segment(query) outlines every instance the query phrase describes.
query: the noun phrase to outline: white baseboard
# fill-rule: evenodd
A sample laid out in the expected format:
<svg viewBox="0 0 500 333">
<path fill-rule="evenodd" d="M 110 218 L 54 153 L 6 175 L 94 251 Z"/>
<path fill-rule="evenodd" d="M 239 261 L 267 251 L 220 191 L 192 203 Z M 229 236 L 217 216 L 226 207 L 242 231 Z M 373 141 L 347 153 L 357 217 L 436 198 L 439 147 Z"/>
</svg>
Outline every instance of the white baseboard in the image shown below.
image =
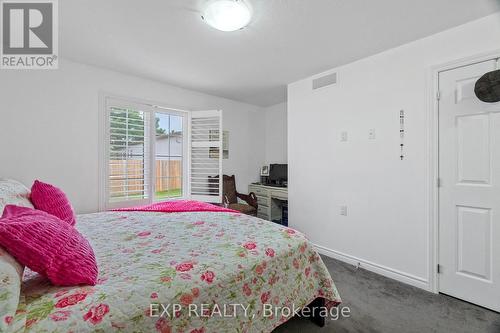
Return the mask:
<svg viewBox="0 0 500 333">
<path fill-rule="evenodd" d="M 407 284 L 423 289 L 427 291 L 431 291 L 429 281 L 420 277 L 377 264 L 349 255 L 337 251 L 315 244 L 313 245 L 319 253 L 332 258 L 351 264 L 355 266 L 360 265 L 360 267 L 378 274 L 398 281 Z"/>
</svg>

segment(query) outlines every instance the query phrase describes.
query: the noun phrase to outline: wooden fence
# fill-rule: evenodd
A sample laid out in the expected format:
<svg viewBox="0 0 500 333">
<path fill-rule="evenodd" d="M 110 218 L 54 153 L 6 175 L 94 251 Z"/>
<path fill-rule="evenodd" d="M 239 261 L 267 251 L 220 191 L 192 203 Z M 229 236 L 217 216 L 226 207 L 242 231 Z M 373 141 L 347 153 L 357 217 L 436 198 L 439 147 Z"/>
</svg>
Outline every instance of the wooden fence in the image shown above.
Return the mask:
<svg viewBox="0 0 500 333">
<path fill-rule="evenodd" d="M 116 194 L 120 194 L 124 191 L 130 192 L 128 195 L 141 194 L 143 189 L 143 160 L 110 160 L 110 175 L 111 195 Z M 167 160 L 158 160 L 156 163 L 156 172 L 154 192 L 160 192 L 178 189 L 182 188 L 182 161 L 178 160 L 169 161 Z M 124 178 L 128 178 L 128 180 L 124 180 Z"/>
<path fill-rule="evenodd" d="M 156 161 L 156 191 L 163 191 L 182 188 L 182 161 L 176 160 L 172 161 Z"/>
</svg>

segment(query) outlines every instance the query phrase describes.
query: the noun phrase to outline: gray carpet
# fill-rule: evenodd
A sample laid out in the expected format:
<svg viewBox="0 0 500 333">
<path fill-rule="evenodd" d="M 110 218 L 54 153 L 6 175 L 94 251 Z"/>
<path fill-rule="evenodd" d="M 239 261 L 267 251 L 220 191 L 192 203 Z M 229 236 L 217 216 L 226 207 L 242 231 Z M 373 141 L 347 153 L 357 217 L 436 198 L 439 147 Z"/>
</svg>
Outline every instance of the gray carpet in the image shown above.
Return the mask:
<svg viewBox="0 0 500 333">
<path fill-rule="evenodd" d="M 381 276 L 363 269 L 358 269 L 348 264 L 322 256 L 336 284 L 343 301 L 342 306 L 348 306 L 351 311 L 351 318 L 342 318 L 336 321 L 328 320 L 324 328 L 319 328 L 307 319 L 295 318 L 276 329 L 275 332 L 331 332 L 390 333 L 394 332 L 401 333 L 411 332 L 420 333 L 434 332 L 439 333 L 479 333 L 483 332 L 494 333 L 500 332 L 500 314 L 459 300 L 445 295 L 437 295 L 422 290 Z"/>
</svg>

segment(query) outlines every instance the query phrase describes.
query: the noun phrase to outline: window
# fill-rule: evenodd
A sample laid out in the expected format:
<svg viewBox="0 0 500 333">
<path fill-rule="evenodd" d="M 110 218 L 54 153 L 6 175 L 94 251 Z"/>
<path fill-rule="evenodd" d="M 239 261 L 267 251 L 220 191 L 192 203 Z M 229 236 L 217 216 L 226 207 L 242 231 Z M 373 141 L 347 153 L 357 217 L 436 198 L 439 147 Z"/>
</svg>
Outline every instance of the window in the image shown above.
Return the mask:
<svg viewBox="0 0 500 333">
<path fill-rule="evenodd" d="M 220 111 L 182 111 L 165 108 L 146 103 L 142 104 L 108 97 L 104 97 L 104 139 L 105 143 L 102 156 L 101 189 L 101 210 L 146 204 L 158 201 L 186 198 L 220 203 L 222 195 L 221 174 L 222 163 L 220 150 L 222 146 L 220 137 L 222 122 Z"/>
<path fill-rule="evenodd" d="M 156 148 L 155 157 L 156 168 L 155 181 L 155 201 L 171 198 L 179 198 L 184 196 L 184 188 L 183 183 L 184 177 L 183 172 L 184 152 L 184 116 L 174 114 L 162 113 L 155 113 L 155 119 L 156 129 L 155 144 Z"/>
<path fill-rule="evenodd" d="M 111 106 L 109 110 L 109 159 L 108 163 L 109 171 L 109 198 L 110 202 L 114 202 L 136 200 L 143 200 L 148 198 L 150 185 L 148 174 L 148 156 L 150 150 L 148 136 L 148 114 L 139 110 L 128 108 Z"/>
</svg>

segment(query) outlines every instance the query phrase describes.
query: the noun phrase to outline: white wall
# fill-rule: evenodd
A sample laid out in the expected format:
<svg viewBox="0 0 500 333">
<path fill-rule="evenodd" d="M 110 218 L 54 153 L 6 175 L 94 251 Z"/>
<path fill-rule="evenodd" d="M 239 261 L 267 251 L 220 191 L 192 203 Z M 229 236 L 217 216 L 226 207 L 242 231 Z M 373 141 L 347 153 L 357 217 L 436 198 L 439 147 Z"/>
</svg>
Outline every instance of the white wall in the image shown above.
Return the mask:
<svg viewBox="0 0 500 333">
<path fill-rule="evenodd" d="M 321 247 L 323 252 L 353 262 L 360 261 L 372 269 L 424 288 L 428 288 L 429 274 L 429 234 L 428 175 L 429 168 L 427 130 L 428 120 L 427 77 L 432 66 L 500 48 L 500 14 L 496 14 L 435 35 L 329 71 L 338 73 L 338 85 L 311 92 L 311 77 L 291 84 L 288 88 L 289 190 L 291 226 L 304 231 L 312 241 Z M 399 109 L 406 110 L 406 159 L 402 162 L 399 158 Z M 376 140 L 368 140 L 368 130 L 376 128 Z M 339 215 L 341 205 L 348 205 L 348 216 Z M 341 131 L 348 131 L 348 142 L 340 142 Z"/>
<path fill-rule="evenodd" d="M 276 105 L 264 108 L 265 118 L 265 137 L 266 141 L 265 158 L 266 164 L 277 163 L 287 163 L 287 103 L 281 103 Z"/>
<path fill-rule="evenodd" d="M 0 177 L 15 178 L 30 186 L 33 180 L 37 178 L 58 185 L 66 192 L 78 212 L 92 212 L 98 210 L 98 148 L 99 94 L 100 90 L 117 95 L 160 102 L 166 105 L 192 109 L 224 109 L 224 128 L 230 131 L 230 158 L 223 163 L 224 173 L 237 175 L 238 188 L 246 189 L 249 182 L 259 180 L 259 166 L 264 163 L 265 153 L 262 149 L 265 131 L 261 108 L 254 106 L 179 88 L 99 68 L 62 60 L 59 69 L 52 71 L 0 71 Z"/>
</svg>

